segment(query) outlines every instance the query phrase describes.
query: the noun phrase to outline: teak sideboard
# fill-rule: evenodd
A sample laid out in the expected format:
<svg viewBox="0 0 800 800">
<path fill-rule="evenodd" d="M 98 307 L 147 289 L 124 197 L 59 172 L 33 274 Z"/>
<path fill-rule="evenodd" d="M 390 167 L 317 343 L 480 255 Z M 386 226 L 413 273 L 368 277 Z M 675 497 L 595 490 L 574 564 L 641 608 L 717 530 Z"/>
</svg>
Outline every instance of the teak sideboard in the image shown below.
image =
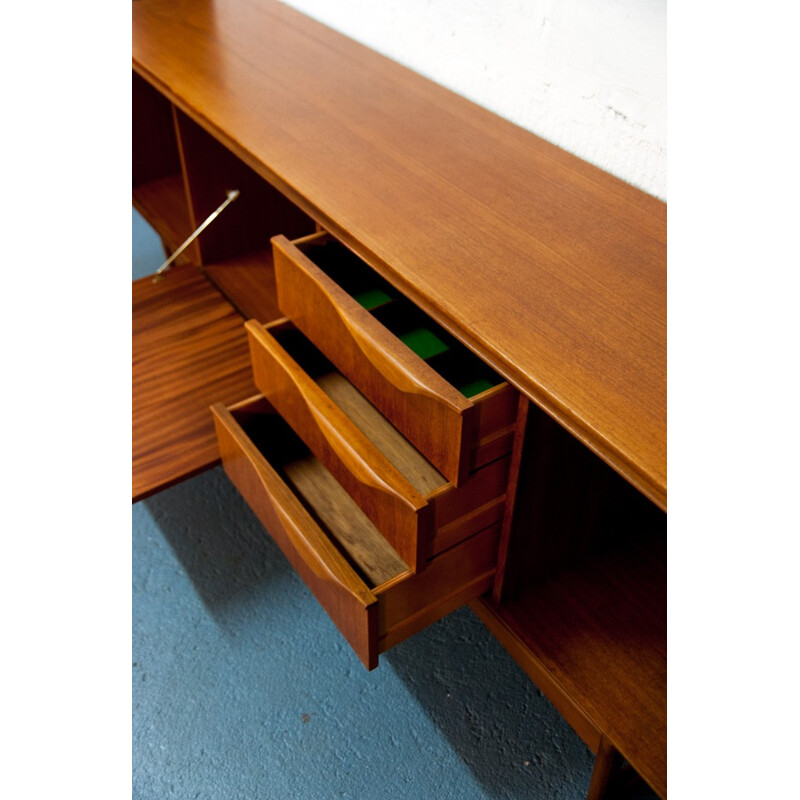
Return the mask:
<svg viewBox="0 0 800 800">
<path fill-rule="evenodd" d="M 368 668 L 377 666 L 379 654 L 467 602 L 597 755 L 589 797 L 621 796 L 638 779 L 666 799 L 666 205 L 661 202 L 274 0 L 137 0 L 133 5 L 133 201 L 172 253 L 236 189 L 238 196 L 157 281 L 147 277 L 133 284 L 133 500 L 144 497 L 219 463 Z"/>
</svg>

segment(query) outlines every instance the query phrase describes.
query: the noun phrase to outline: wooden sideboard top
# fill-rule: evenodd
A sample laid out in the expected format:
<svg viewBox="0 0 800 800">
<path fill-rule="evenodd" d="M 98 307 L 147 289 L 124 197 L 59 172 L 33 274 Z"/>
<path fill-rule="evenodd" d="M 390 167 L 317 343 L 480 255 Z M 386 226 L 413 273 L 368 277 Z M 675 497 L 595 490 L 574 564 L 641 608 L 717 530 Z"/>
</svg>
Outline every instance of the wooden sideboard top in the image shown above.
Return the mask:
<svg viewBox="0 0 800 800">
<path fill-rule="evenodd" d="M 666 508 L 666 204 L 274 0 L 140 0 L 133 4 L 133 68 L 288 197 L 376 268 L 662 508 Z"/>
</svg>

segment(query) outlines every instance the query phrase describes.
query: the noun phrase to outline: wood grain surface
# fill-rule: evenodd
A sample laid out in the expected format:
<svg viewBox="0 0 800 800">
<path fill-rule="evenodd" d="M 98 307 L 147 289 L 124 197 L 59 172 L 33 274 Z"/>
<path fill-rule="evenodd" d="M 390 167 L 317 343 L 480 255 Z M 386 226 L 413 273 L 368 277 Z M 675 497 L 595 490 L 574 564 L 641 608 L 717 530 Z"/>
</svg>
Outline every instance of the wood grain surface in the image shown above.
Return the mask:
<svg viewBox="0 0 800 800">
<path fill-rule="evenodd" d="M 363 581 L 245 432 L 239 423 L 240 416 L 263 411 L 263 398 L 258 398 L 238 408 L 228 409 L 220 403 L 212 405 L 212 410 L 222 461 L 226 473 L 308 587 L 317 598 L 367 668 L 374 669 L 378 662 L 377 638 L 378 634 L 377 600 Z"/>
<path fill-rule="evenodd" d="M 237 256 L 228 257 L 224 262 L 205 266 L 203 271 L 245 319 L 257 319 L 264 323 L 279 319 L 282 315 L 278 307 L 271 249 L 261 251 L 256 251 Z"/>
<path fill-rule="evenodd" d="M 224 470 L 369 670 L 376 666 L 379 654 L 490 588 L 496 563 L 499 523 L 495 523 L 433 559 L 428 570 L 412 575 L 374 527 L 304 447 L 263 397 L 257 396 L 228 409 L 217 403 L 212 408 Z"/>
<path fill-rule="evenodd" d="M 472 403 L 345 291 L 309 258 L 302 249 L 281 235 L 272 239 L 279 304 L 282 310 L 337 367 L 450 481 L 457 483 L 464 479 L 468 470 L 470 453 L 476 438 L 477 412 Z"/>
<path fill-rule="evenodd" d="M 432 534 L 433 516 L 423 497 L 389 461 L 378 448 L 346 415 L 307 374 L 268 330 L 254 320 L 246 322 L 255 384 L 270 402 L 375 524 L 381 529 L 388 540 L 410 567 L 415 570 L 424 566 L 424 555 L 418 542 L 426 545 Z"/>
<path fill-rule="evenodd" d="M 323 525 L 325 530 L 355 564 L 366 580 L 367 585 L 374 587 L 408 571 L 408 566 L 342 488 L 333 476 L 311 455 L 284 465 L 283 471 L 288 484 L 309 508 L 313 509 L 314 517 Z"/>
<path fill-rule="evenodd" d="M 314 378 L 317 384 L 344 412 L 348 417 L 376 446 L 420 494 L 426 495 L 446 485 L 447 481 L 375 407 L 348 381 L 338 372 L 332 371 Z"/>
<path fill-rule="evenodd" d="M 455 547 L 433 559 L 425 571 L 396 580 L 375 588 L 374 592 L 379 599 L 379 635 L 386 638 L 381 645 L 381 652 L 486 591 L 491 584 L 496 566 L 499 523 L 486 528 Z"/>
<path fill-rule="evenodd" d="M 252 320 L 246 322 L 255 384 L 274 407 L 380 531 L 413 571 L 423 570 L 431 556 L 489 526 L 502 516 L 502 507 L 494 502 L 505 497 L 509 458 L 500 457 L 471 473 L 458 488 L 447 482 L 349 382 L 335 370 L 324 356 L 291 324 L 281 320 L 266 327 Z M 440 541 L 439 529 L 446 529 Z"/>
<path fill-rule="evenodd" d="M 209 405 L 218 400 L 233 403 L 254 394 L 247 342 L 242 319 L 197 268 L 187 265 L 173 267 L 158 284 L 148 277 L 133 282 L 132 347 L 132 402 L 133 502 L 218 463 L 219 457 Z"/>
<path fill-rule="evenodd" d="M 133 61 L 135 70 L 327 229 L 337 236 L 660 506 L 666 507 L 666 205 L 558 148 L 287 7 L 269 0 L 141 0 L 133 5 Z"/>
<path fill-rule="evenodd" d="M 487 598 L 472 607 L 594 750 L 598 750 L 600 731 L 662 798 L 666 797 L 667 768 L 666 639 L 666 549 L 664 538 L 649 537 L 588 561 L 530 589 L 519 598 L 497 606 Z"/>
</svg>

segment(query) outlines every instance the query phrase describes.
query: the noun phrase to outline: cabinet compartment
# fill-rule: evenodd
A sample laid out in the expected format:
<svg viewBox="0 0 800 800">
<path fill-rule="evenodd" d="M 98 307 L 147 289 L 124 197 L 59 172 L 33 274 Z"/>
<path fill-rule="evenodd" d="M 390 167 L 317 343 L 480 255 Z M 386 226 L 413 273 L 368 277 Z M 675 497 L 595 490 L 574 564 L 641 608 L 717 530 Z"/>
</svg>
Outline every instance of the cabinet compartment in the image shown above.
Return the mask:
<svg viewBox="0 0 800 800">
<path fill-rule="evenodd" d="M 293 236 L 303 236 L 315 231 L 315 223 L 264 179 L 186 114 L 176 110 L 176 120 L 189 200 L 192 229 L 201 224 L 226 198 L 229 191 L 239 190 L 239 197 L 227 207 L 197 239 L 197 262 L 203 266 L 207 274 L 244 317 L 268 321 L 278 317 L 270 237 L 281 231 Z"/>
<path fill-rule="evenodd" d="M 330 235 L 322 233 L 291 242 L 284 235 L 272 238 L 279 306 L 357 388 L 398 428 L 448 480 L 458 485 L 488 456 L 480 449 L 491 441 L 493 458 L 511 449 L 518 396 L 513 388 Z"/>
<path fill-rule="evenodd" d="M 251 320 L 246 324 L 255 384 L 379 529 L 414 571 L 425 569 L 430 558 L 502 518 L 508 478 L 510 457 L 506 455 L 471 473 L 458 488 L 445 479 L 333 365 L 292 323 L 277 322 L 265 327 Z"/>
<path fill-rule="evenodd" d="M 496 564 L 499 523 L 488 527 L 434 559 L 424 572 L 414 575 L 368 518 L 261 395 L 229 409 L 220 403 L 212 406 L 221 457 L 227 474 L 369 670 L 377 666 L 378 654 L 490 588 Z"/>
<path fill-rule="evenodd" d="M 607 739 L 660 797 L 666 797 L 667 517 L 664 513 L 542 411 L 530 404 L 525 411 L 525 432 L 516 443 L 519 448 L 518 487 L 513 515 L 501 541 L 494 592 L 473 602 L 473 609 L 595 753 L 601 752 Z"/>
<path fill-rule="evenodd" d="M 175 250 L 191 233 L 192 227 L 183 179 L 172 104 L 137 74 L 133 72 L 132 87 L 132 163 L 133 205 L 156 230 L 168 251 Z M 179 259 L 182 263 L 191 259 L 188 251 Z"/>
</svg>

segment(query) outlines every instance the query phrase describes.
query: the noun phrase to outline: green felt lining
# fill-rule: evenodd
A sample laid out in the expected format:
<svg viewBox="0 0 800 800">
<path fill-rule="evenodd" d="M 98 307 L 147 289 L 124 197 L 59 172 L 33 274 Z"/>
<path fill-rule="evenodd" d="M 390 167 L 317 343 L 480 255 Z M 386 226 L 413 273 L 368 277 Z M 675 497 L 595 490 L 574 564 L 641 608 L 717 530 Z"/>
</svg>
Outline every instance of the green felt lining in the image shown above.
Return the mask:
<svg viewBox="0 0 800 800">
<path fill-rule="evenodd" d="M 368 310 L 375 308 L 386 303 L 391 302 L 393 298 L 387 293 L 380 289 L 369 289 L 353 295 L 354 299 L 361 305 Z"/>
<path fill-rule="evenodd" d="M 431 358 L 448 350 L 450 348 L 431 331 L 425 328 L 417 328 L 400 335 L 399 338 L 414 352 L 424 360 Z"/>
<path fill-rule="evenodd" d="M 480 379 L 473 380 L 457 387 L 460 392 L 467 397 L 472 397 L 492 387 L 496 384 L 484 378 L 478 378 Z"/>
</svg>

